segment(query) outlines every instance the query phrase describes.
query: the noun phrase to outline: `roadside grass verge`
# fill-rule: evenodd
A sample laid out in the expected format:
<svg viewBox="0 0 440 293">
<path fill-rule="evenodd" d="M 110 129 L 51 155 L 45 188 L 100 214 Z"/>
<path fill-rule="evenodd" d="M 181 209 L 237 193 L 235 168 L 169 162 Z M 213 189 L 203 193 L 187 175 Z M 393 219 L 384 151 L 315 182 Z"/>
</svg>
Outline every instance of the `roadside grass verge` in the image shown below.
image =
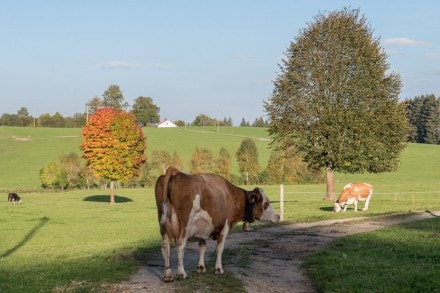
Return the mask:
<svg viewBox="0 0 440 293">
<path fill-rule="evenodd" d="M 426 220 L 403 224 L 385 228 L 373 232 L 358 234 L 341 238 L 331 243 L 327 249 L 316 253 L 308 257 L 304 267 L 319 292 L 438 292 L 440 285 L 440 249 L 440 218 Z"/>
</svg>

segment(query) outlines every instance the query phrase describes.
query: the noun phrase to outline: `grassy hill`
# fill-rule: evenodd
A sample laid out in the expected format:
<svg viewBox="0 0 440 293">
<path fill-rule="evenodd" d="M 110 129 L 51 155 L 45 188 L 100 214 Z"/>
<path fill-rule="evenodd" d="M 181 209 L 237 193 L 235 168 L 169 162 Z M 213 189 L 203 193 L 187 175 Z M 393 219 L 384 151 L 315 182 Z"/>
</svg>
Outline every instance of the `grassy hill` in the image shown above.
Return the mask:
<svg viewBox="0 0 440 293">
<path fill-rule="evenodd" d="M 52 161 L 58 161 L 59 155 L 74 152 L 81 154 L 79 147 L 82 140 L 81 135 L 81 129 L 55 128 L 0 127 L 0 190 L 4 191 L 15 190 L 34 190 L 40 188 L 39 170 Z M 171 153 L 177 151 L 186 167 L 196 146 L 204 147 L 213 151 L 216 156 L 221 147 L 226 148 L 233 157 L 233 173 L 238 174 L 238 166 L 235 160 L 235 155 L 244 137 L 253 137 L 258 148 L 260 165 L 265 168 L 270 154 L 268 133 L 265 129 L 249 127 L 190 127 L 186 128 L 144 128 L 144 132 L 147 138 L 147 156 L 150 156 L 153 150 L 167 150 Z M 337 190 L 350 181 L 367 181 L 381 186 L 381 192 L 402 192 L 424 190 L 440 191 L 440 146 L 435 145 L 409 144 L 401 156 L 401 166 L 397 172 L 378 174 L 335 174 Z"/>
<path fill-rule="evenodd" d="M 157 214 L 153 187 L 116 190 L 116 205 L 108 205 L 108 190 L 77 190 L 66 192 L 43 192 L 22 194 L 24 204 L 12 205 L 0 197 L 0 268 L 0 292 L 59 292 L 72 291 L 79 292 L 106 291 L 107 286 L 128 278 L 151 250 L 159 254 L 161 241 L 157 221 Z M 380 174 L 335 174 L 337 191 L 349 181 L 367 181 L 373 183 L 375 190 L 369 211 L 354 213 L 351 205 L 346 213 L 331 213 L 333 202 L 322 200 L 325 190 L 325 184 L 295 185 L 285 186 L 284 222 L 308 222 L 318 220 L 426 211 L 436 211 L 440 209 L 440 146 L 432 145 L 410 144 L 401 155 L 401 168 L 396 172 Z M 49 162 L 58 160 L 59 154 L 81 151 L 77 148 L 81 141 L 80 129 L 56 129 L 0 127 L 0 191 L 38 188 L 40 184 L 38 177 L 39 170 Z M 147 154 L 154 149 L 177 150 L 185 164 L 189 161 L 193 150 L 196 146 L 208 147 L 216 153 L 223 145 L 233 156 L 245 136 L 254 137 L 259 149 L 261 163 L 265 165 L 269 154 L 267 133 L 263 129 L 251 128 L 212 128 L 162 129 L 152 128 L 144 129 L 147 139 Z M 278 185 L 262 186 L 269 196 L 276 210 L 280 209 Z M 218 276 L 207 273 L 204 277 L 216 288 L 220 288 Z M 221 292 L 233 291 L 228 287 Z M 353 255 L 351 259 L 362 259 Z M 423 243 L 430 239 L 425 237 Z"/>
<path fill-rule="evenodd" d="M 15 189 L 26 190 L 34 190 L 40 188 L 39 170 L 52 161 L 58 161 L 60 155 L 73 152 L 81 154 L 79 146 L 82 141 L 81 129 L 59 128 L 34 128 L 12 127 L 0 127 L 0 163 L 2 167 L 0 171 L 0 190 L 11 190 Z M 268 144 L 269 140 L 267 132 L 263 128 L 223 127 L 190 127 L 186 128 L 144 128 L 144 132 L 147 138 L 147 156 L 150 156 L 153 150 L 168 150 L 171 154 L 176 150 L 186 167 L 196 146 L 211 149 L 216 157 L 221 147 L 227 148 L 233 158 L 244 137 L 254 137 L 259 153 L 259 159 L 262 166 L 266 165 L 269 154 Z M 238 172 L 238 166 L 234 159 L 233 171 Z"/>
</svg>

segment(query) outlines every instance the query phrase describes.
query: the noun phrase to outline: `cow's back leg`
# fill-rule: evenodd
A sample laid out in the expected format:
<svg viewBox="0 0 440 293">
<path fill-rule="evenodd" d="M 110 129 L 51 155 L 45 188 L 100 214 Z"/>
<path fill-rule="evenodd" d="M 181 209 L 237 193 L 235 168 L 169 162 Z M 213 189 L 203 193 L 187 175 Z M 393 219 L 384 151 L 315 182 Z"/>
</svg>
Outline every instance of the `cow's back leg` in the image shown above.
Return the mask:
<svg viewBox="0 0 440 293">
<path fill-rule="evenodd" d="M 182 280 L 188 277 L 184 269 L 183 258 L 184 260 L 184 251 L 186 244 L 186 238 L 184 238 L 180 241 L 178 241 L 177 249 L 178 251 L 178 265 L 176 277 L 178 280 Z"/>
<path fill-rule="evenodd" d="M 203 240 L 199 240 L 199 260 L 197 270 L 198 273 L 204 273 L 206 272 L 205 261 L 205 254 L 207 249 L 206 242 L 206 241 L 202 239 Z"/>
<path fill-rule="evenodd" d="M 358 211 L 357 208 L 358 201 L 356 199 L 354 202 L 354 211 L 357 212 Z"/>
<path fill-rule="evenodd" d="M 229 227 L 228 222 L 223 229 L 217 240 L 217 245 L 216 252 L 217 252 L 215 268 L 215 274 L 223 274 L 224 272 L 222 266 L 222 255 L 224 248 L 225 241 L 227 236 L 229 232 Z"/>
<path fill-rule="evenodd" d="M 164 278 L 164 282 L 170 282 L 174 281 L 172 272 L 170 266 L 170 241 L 169 236 L 165 233 L 162 237 L 163 239 L 161 249 L 165 264 L 165 268 L 163 278 Z"/>
</svg>

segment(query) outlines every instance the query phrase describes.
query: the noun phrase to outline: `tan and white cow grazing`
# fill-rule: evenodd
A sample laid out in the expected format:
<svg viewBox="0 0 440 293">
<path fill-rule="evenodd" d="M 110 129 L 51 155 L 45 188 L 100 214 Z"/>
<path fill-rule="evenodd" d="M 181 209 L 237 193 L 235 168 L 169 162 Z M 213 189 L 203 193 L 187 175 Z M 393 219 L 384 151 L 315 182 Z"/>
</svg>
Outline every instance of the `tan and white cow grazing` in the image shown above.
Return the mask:
<svg viewBox="0 0 440 293">
<path fill-rule="evenodd" d="M 371 198 L 373 191 L 373 186 L 367 183 L 348 183 L 343 189 L 337 201 L 335 202 L 334 209 L 335 212 L 339 212 L 343 209 L 344 213 L 346 211 L 349 204 L 354 204 L 355 208 L 355 212 L 357 212 L 357 205 L 358 201 L 366 201 L 362 211 L 368 210 L 369 202 Z"/>
<path fill-rule="evenodd" d="M 232 184 L 222 177 L 214 174 L 185 174 L 174 168 L 170 167 L 165 174 L 160 176 L 157 180 L 155 188 L 155 193 L 160 231 L 163 240 L 161 248 L 165 263 L 164 282 L 170 282 L 174 280 L 170 265 L 170 241 L 177 243 L 178 257 L 177 279 L 185 279 L 187 275 L 184 269 L 183 259 L 186 242 L 194 240 L 199 242 L 199 259 L 197 271 L 202 274 L 206 272 L 204 256 L 206 251 L 206 239 L 212 239 L 217 240 L 217 254 L 215 268 L 215 274 L 223 274 L 222 261 L 222 254 L 226 238 L 231 227 L 241 221 L 251 222 L 255 220 L 265 222 L 278 222 L 280 218 L 270 205 L 269 201 L 262 189 L 256 188 L 251 191 L 247 191 Z"/>
</svg>

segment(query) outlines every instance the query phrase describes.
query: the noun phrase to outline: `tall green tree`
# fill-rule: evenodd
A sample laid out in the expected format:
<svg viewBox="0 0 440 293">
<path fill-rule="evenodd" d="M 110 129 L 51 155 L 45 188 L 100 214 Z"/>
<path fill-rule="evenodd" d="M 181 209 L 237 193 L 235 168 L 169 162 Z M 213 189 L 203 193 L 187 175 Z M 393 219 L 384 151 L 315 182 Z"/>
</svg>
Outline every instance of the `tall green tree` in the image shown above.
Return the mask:
<svg viewBox="0 0 440 293">
<path fill-rule="evenodd" d="M 29 113 L 26 107 L 22 107 L 17 111 L 17 115 L 20 123 L 20 126 L 28 126 L 32 125 L 32 123 L 33 117 L 29 116 Z"/>
<path fill-rule="evenodd" d="M 51 127 L 55 127 L 60 128 L 64 127 L 65 125 L 64 117 L 58 112 L 57 112 L 50 118 L 51 120 Z"/>
<path fill-rule="evenodd" d="M 241 122 L 240 123 L 240 127 L 249 127 L 250 125 L 250 123 L 249 122 L 244 119 L 246 118 L 242 118 Z"/>
<path fill-rule="evenodd" d="M 76 153 L 70 152 L 72 153 L 61 155 L 59 159 L 61 167 L 66 171 L 67 181 L 67 186 L 70 190 L 76 187 L 81 187 L 81 173 L 82 169 L 81 162 L 79 155 Z"/>
<path fill-rule="evenodd" d="M 141 96 L 136 99 L 135 99 L 134 103 L 132 107 L 132 111 L 136 118 L 138 122 L 144 126 L 148 124 L 157 123 L 160 121 L 160 117 L 159 112 L 160 112 L 160 108 L 154 104 L 152 99 L 149 97 L 145 97 Z"/>
<path fill-rule="evenodd" d="M 373 37 L 372 31 L 366 19 L 357 9 L 346 9 L 317 15 L 314 21 L 301 31 L 288 48 L 285 58 L 280 66 L 281 72 L 276 78 L 272 95 L 264 104 L 270 120 L 269 132 L 272 136 L 275 145 L 282 149 L 292 146 L 312 168 L 325 169 L 327 173 L 327 188 L 326 199 L 335 199 L 333 172 L 361 173 L 366 172 L 378 173 L 397 169 L 399 162 L 399 154 L 404 149 L 408 131 L 408 126 L 403 107 L 398 100 L 402 81 L 397 73 L 388 73 L 387 55 L 381 47 L 379 39 Z"/>
<path fill-rule="evenodd" d="M 411 130 L 410 139 L 412 142 L 421 143 L 440 144 L 440 98 L 436 98 L 433 94 L 429 95 L 418 96 L 410 100 L 406 100 L 405 103 L 407 110 L 409 122 L 411 126 Z"/>
<path fill-rule="evenodd" d="M 40 179 L 42 183 L 42 186 L 45 187 L 53 189 L 57 187 L 58 187 L 63 191 L 66 186 L 68 185 L 68 178 L 67 171 L 59 164 L 55 162 L 50 162 L 49 164 L 40 170 Z"/>
<path fill-rule="evenodd" d="M 425 143 L 432 144 L 440 144 L 440 99 L 435 97 L 434 95 L 430 95 L 426 97 L 423 109 L 424 109 L 423 114 L 425 125 L 426 130 L 425 137 Z"/>
<path fill-rule="evenodd" d="M 258 161 L 258 151 L 255 142 L 250 138 L 244 138 L 239 148 L 236 153 L 236 157 L 238 162 L 240 174 L 244 180 L 245 184 L 254 184 L 259 182 L 259 177 L 260 167 Z"/>
<path fill-rule="evenodd" d="M 49 113 L 46 113 L 42 114 L 38 117 L 37 122 L 38 126 L 45 127 L 51 127 L 52 120 L 50 115 Z"/>
<path fill-rule="evenodd" d="M 93 114 L 82 131 L 82 135 L 84 139 L 79 148 L 84 151 L 83 155 L 91 169 L 94 176 L 110 181 L 110 203 L 114 204 L 114 181 L 126 181 L 139 174 L 139 170 L 146 161 L 146 155 L 144 154 L 146 146 L 146 140 L 133 114 L 124 111 L 111 108 L 102 108 Z"/>
<path fill-rule="evenodd" d="M 94 114 L 102 105 L 103 101 L 97 96 L 94 97 L 86 103 L 86 107 L 85 111 L 87 116 L 90 115 Z"/>
<path fill-rule="evenodd" d="M 128 107 L 128 103 L 125 102 L 122 90 L 120 88 L 118 85 L 113 84 L 108 87 L 105 91 L 102 96 L 102 100 L 101 105 L 104 107 L 108 107 L 116 109 L 125 109 Z"/>
<path fill-rule="evenodd" d="M 214 126 L 217 124 L 217 120 L 208 116 L 209 115 L 203 114 L 198 114 L 195 119 L 192 123 L 193 126 Z"/>
</svg>

